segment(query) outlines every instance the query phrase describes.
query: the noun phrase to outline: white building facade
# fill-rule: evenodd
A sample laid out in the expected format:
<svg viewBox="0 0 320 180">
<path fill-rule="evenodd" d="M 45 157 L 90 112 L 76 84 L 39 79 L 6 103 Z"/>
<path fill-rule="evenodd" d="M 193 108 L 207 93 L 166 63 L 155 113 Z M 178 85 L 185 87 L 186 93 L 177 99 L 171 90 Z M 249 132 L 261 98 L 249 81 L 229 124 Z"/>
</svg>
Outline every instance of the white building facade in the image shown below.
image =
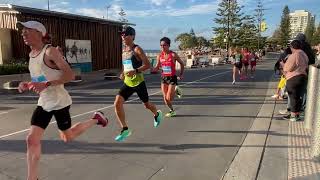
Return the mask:
<svg viewBox="0 0 320 180">
<path fill-rule="evenodd" d="M 315 18 L 310 12 L 303 10 L 296 10 L 295 12 L 291 13 L 290 14 L 290 22 L 291 36 L 292 40 L 298 33 L 305 33 L 306 28 L 309 22 L 315 20 Z"/>
</svg>

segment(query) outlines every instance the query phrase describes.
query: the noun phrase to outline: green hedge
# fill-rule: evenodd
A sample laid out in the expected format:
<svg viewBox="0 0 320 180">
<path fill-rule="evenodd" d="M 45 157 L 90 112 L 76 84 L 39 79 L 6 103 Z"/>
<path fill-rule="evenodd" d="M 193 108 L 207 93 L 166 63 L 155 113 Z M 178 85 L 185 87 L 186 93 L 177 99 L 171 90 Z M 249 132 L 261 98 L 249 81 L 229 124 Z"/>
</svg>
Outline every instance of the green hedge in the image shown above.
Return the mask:
<svg viewBox="0 0 320 180">
<path fill-rule="evenodd" d="M 27 64 L 10 64 L 6 65 L 0 65 L 0 75 L 5 75 L 16 74 L 29 73 L 28 66 Z"/>
</svg>

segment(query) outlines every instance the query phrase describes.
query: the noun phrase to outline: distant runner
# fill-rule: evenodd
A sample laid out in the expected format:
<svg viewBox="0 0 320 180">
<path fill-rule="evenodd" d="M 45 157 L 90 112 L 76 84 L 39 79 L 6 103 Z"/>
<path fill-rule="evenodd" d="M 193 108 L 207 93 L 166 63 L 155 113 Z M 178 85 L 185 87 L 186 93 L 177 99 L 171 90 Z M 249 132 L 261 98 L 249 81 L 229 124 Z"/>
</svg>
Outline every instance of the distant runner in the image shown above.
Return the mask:
<svg viewBox="0 0 320 180">
<path fill-rule="evenodd" d="M 171 117 L 176 116 L 176 111 L 175 113 L 172 103 L 173 99 L 174 101 L 174 96 L 176 93 L 178 97 L 181 97 L 182 93 L 180 88 L 177 86 L 177 82 L 178 78 L 179 80 L 183 78 L 184 68 L 184 64 L 183 62 L 177 54 L 169 49 L 170 48 L 170 44 L 171 42 L 169 38 L 165 37 L 163 37 L 160 41 L 161 52 L 157 57 L 157 62 L 156 66 L 153 71 L 158 71 L 161 65 L 162 70 L 161 77 L 162 78 L 161 82 L 161 89 L 162 91 L 165 104 L 169 107 L 169 111 L 165 116 L 167 117 Z M 177 78 L 176 71 L 176 62 L 178 62 L 179 63 L 181 68 L 179 76 Z"/>
</svg>

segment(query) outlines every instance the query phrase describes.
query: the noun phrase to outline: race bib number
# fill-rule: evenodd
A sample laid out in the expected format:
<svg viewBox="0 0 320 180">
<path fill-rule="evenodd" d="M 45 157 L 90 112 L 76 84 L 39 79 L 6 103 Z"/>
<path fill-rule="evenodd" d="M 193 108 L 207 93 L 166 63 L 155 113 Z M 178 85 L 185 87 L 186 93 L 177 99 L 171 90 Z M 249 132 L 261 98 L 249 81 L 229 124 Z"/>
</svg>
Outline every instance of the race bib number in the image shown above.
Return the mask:
<svg viewBox="0 0 320 180">
<path fill-rule="evenodd" d="M 250 58 L 251 62 L 255 61 L 255 58 L 251 58 L 251 60 Z"/>
<path fill-rule="evenodd" d="M 163 73 L 164 74 L 171 74 L 172 72 L 171 66 L 164 66 L 162 67 Z"/>
<path fill-rule="evenodd" d="M 123 65 L 125 73 L 126 72 L 134 70 L 133 65 L 131 59 L 126 59 L 128 60 L 123 60 Z"/>
<path fill-rule="evenodd" d="M 32 82 L 46 82 L 47 80 L 45 76 L 44 75 L 40 75 L 40 76 L 31 77 Z"/>
<path fill-rule="evenodd" d="M 34 65 L 32 70 L 30 74 L 31 74 L 31 81 L 34 82 L 46 82 L 47 80 L 45 76 L 43 74 L 41 70 L 41 68 L 39 64 L 35 64 L 37 65 Z"/>
<path fill-rule="evenodd" d="M 235 57 L 235 62 L 238 63 L 240 62 L 240 57 L 235 56 L 237 57 Z"/>
</svg>

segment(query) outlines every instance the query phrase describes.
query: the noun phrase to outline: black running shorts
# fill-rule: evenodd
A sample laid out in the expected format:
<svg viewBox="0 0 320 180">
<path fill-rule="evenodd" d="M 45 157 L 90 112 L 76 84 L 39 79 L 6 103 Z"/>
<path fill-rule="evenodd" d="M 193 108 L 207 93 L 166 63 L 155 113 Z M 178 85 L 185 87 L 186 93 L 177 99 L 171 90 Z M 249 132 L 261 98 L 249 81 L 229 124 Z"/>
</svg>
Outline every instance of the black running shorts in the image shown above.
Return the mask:
<svg viewBox="0 0 320 180">
<path fill-rule="evenodd" d="M 177 76 L 175 75 L 173 76 L 164 76 L 161 78 L 161 82 L 164 84 L 173 85 L 177 85 Z"/>
<path fill-rule="evenodd" d="M 145 83 L 143 80 L 143 82 L 138 85 L 139 86 L 133 87 L 128 86 L 125 84 L 121 87 L 119 92 L 118 94 L 123 97 L 125 101 L 127 101 L 131 95 L 135 92 L 136 92 L 138 96 L 143 103 L 145 103 L 149 101 L 149 98 L 147 88 Z"/>
<path fill-rule="evenodd" d="M 31 120 L 31 125 L 37 126 L 43 129 L 46 129 L 50 122 L 53 116 L 54 116 L 57 122 L 58 128 L 62 131 L 64 131 L 70 128 L 71 126 L 71 118 L 69 110 L 70 110 L 70 106 L 68 106 L 59 110 L 55 110 L 48 112 L 44 110 L 41 106 L 37 106 L 37 107 L 34 111 Z"/>
<path fill-rule="evenodd" d="M 233 65 L 235 66 L 239 69 L 243 68 L 242 67 L 242 63 L 240 62 L 238 62 Z"/>
<path fill-rule="evenodd" d="M 249 62 L 248 61 L 244 61 L 242 62 L 244 66 L 249 66 Z"/>
</svg>

